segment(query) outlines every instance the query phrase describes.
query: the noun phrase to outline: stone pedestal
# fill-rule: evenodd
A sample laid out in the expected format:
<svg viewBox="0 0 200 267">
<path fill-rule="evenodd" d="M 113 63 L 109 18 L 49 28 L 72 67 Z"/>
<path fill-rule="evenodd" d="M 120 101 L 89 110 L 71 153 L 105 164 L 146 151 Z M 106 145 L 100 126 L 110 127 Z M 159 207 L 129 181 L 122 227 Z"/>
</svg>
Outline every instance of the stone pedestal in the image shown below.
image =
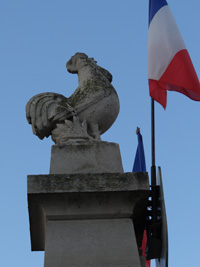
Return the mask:
<svg viewBox="0 0 200 267">
<path fill-rule="evenodd" d="M 45 250 L 45 267 L 78 267 L 82 266 L 86 267 L 142 267 L 137 247 L 141 245 L 142 232 L 145 220 L 145 212 L 149 191 L 148 173 L 97 173 L 95 174 L 68 174 L 32 175 L 28 176 L 28 200 L 30 224 L 31 242 L 32 250 L 35 251 Z"/>
<path fill-rule="evenodd" d="M 105 142 L 96 142 L 88 143 L 90 142 L 76 143 L 70 143 L 57 145 L 53 145 L 52 148 L 51 153 L 50 174 L 76 173 L 112 173 L 123 172 L 123 168 L 120 154 L 119 145 L 115 143 Z"/>
</svg>

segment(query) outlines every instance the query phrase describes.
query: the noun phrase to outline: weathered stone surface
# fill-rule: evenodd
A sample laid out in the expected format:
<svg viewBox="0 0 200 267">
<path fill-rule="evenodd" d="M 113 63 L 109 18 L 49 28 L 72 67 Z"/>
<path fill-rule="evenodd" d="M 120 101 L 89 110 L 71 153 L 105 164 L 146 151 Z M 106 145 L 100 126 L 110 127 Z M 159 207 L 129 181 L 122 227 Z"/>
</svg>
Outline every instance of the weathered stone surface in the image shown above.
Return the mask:
<svg viewBox="0 0 200 267">
<path fill-rule="evenodd" d="M 100 219 L 88 220 L 52 221 L 48 221 L 47 226 L 47 230 L 45 252 L 45 267 L 53 267 L 57 266 L 61 267 L 68 266 L 101 267 L 110 267 L 114 266 L 119 267 L 141 267 L 134 231 L 132 220 L 128 218 L 123 219 Z"/>
<path fill-rule="evenodd" d="M 32 250 L 44 250 L 45 244 L 46 223 L 51 221 L 86 220 L 121 219 L 124 218 L 131 218 L 135 225 L 144 225 L 145 213 L 149 191 L 149 183 L 147 173 L 115 173 L 107 174 L 88 174 L 44 175 L 32 175 L 28 176 L 28 200 L 31 238 Z M 141 243 L 141 231 L 144 229 L 141 227 L 136 233 L 137 242 Z"/>
<path fill-rule="evenodd" d="M 28 195 L 36 194 L 55 193 L 65 193 L 96 192 L 112 192 L 135 191 L 133 192 L 142 191 L 149 191 L 149 184 L 148 173 L 134 173 L 130 172 L 128 173 L 98 173 L 90 174 L 92 173 L 84 174 L 62 174 L 40 175 L 28 175 Z"/>
<path fill-rule="evenodd" d="M 51 157 L 50 170 L 50 174 L 75 173 L 110 173 L 123 172 L 123 169 L 120 152 L 118 144 L 105 142 L 88 142 L 84 143 L 73 143 L 56 145 L 52 146 Z"/>
<path fill-rule="evenodd" d="M 26 116 L 28 121 L 32 126 L 33 133 L 41 139 L 50 135 L 53 135 L 53 141 L 57 143 L 64 143 L 75 138 L 81 139 L 81 134 L 84 140 L 85 136 L 85 132 L 81 130 L 85 129 L 90 137 L 96 140 L 100 140 L 100 134 L 102 134 L 109 129 L 116 119 L 119 112 L 119 100 L 116 92 L 114 88 L 111 84 L 112 80 L 112 75 L 106 70 L 96 64 L 97 63 L 93 58 L 89 58 L 85 53 L 76 53 L 67 63 L 67 69 L 70 73 L 74 73 L 78 74 L 79 86 L 72 95 L 68 98 L 56 93 L 42 93 L 35 96 L 30 99 L 26 106 Z M 80 133 L 77 135 L 76 130 L 74 133 L 75 123 L 73 117 L 78 117 L 81 126 L 84 121 L 87 128 L 80 129 Z M 69 123 L 64 123 L 69 120 L 73 123 L 72 127 Z M 63 123 L 64 127 L 61 126 Z"/>
</svg>

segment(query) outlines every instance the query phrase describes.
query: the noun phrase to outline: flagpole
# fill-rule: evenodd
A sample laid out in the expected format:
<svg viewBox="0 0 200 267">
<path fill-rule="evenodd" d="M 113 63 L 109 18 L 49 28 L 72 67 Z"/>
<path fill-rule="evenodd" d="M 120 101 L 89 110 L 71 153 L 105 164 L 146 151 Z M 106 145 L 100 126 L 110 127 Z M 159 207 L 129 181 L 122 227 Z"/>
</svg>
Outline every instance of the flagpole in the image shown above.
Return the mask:
<svg viewBox="0 0 200 267">
<path fill-rule="evenodd" d="M 155 99 L 151 98 L 151 134 L 152 150 L 152 159 L 151 176 L 151 184 L 152 186 L 156 185 L 156 174 L 155 157 L 155 115 L 154 100 Z"/>
<path fill-rule="evenodd" d="M 157 204 L 156 179 L 156 173 L 155 156 L 155 105 L 154 105 L 155 103 L 153 98 L 151 98 L 151 132 L 152 152 L 152 158 L 151 175 L 151 190 L 152 196 L 151 194 L 152 200 L 152 224 L 155 224 L 156 222 L 156 212 Z"/>
</svg>

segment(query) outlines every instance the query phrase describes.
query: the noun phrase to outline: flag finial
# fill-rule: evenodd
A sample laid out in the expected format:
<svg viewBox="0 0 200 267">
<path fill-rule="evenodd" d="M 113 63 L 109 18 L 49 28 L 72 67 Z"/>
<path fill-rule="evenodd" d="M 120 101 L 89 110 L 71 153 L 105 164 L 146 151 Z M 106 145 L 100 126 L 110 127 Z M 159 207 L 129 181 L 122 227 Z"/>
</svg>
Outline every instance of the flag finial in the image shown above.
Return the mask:
<svg viewBox="0 0 200 267">
<path fill-rule="evenodd" d="M 140 133 L 140 129 L 141 128 L 137 127 L 136 132 L 136 134 L 139 134 Z"/>
</svg>

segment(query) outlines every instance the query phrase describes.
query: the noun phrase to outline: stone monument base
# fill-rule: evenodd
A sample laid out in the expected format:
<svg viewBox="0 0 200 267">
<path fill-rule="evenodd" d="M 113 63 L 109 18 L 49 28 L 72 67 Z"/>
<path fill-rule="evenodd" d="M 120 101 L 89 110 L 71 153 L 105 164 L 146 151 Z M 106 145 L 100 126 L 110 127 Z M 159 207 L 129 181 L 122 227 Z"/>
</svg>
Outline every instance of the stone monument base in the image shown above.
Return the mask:
<svg viewBox="0 0 200 267">
<path fill-rule="evenodd" d="M 115 143 L 103 142 L 94 142 L 90 143 L 88 142 L 82 143 L 71 143 L 57 145 L 53 145 L 52 148 L 51 153 L 50 174 L 76 173 L 106 173 L 104 172 L 110 173 L 123 172 L 121 157 L 119 147 L 119 145 Z"/>
<path fill-rule="evenodd" d="M 145 213 L 149 192 L 149 183 L 147 173 L 105 173 L 103 174 L 80 174 L 46 175 L 32 175 L 28 176 L 28 200 L 30 224 L 31 242 L 33 251 L 45 250 L 45 267 L 64 267 L 69 266 L 78 267 L 82 266 L 86 267 L 142 267 L 138 248 L 141 244 L 143 230 L 145 219 Z"/>
<path fill-rule="evenodd" d="M 126 219 L 123 218 L 119 219 L 101 219 L 79 220 L 52 220 L 47 223 L 46 235 L 45 258 L 45 267 L 53 267 L 57 266 L 61 267 L 68 266 L 112 266 L 128 267 L 129 266 L 140 267 L 140 264 L 137 245 L 133 227 L 133 223 L 131 219 Z"/>
</svg>

